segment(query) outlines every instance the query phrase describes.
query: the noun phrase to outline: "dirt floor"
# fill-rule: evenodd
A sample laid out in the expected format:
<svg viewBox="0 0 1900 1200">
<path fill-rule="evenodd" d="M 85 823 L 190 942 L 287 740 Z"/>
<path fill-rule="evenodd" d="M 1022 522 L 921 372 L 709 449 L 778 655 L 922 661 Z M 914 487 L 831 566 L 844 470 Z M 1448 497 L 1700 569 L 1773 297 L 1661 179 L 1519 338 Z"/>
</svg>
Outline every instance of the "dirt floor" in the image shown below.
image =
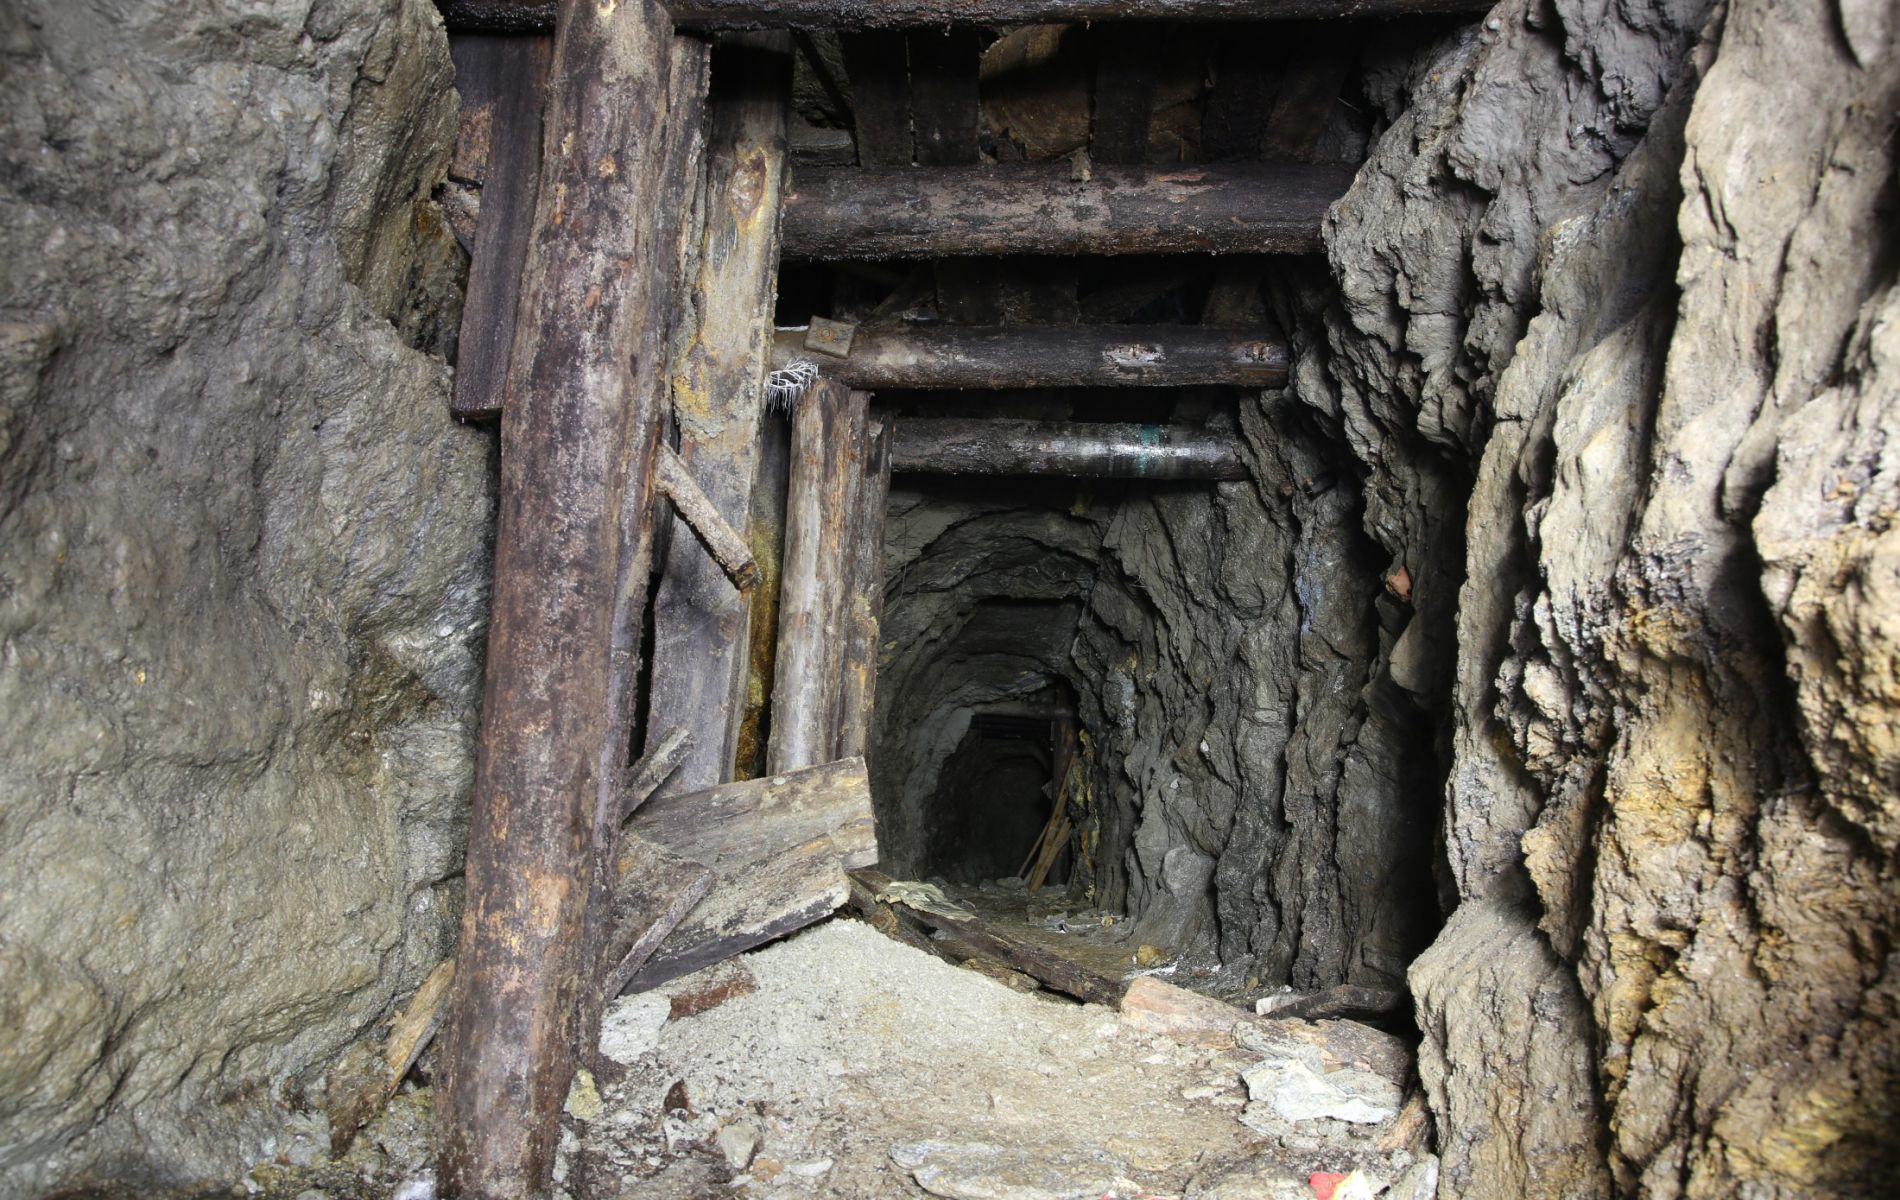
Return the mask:
<svg viewBox="0 0 1900 1200">
<path fill-rule="evenodd" d="M 569 1098 L 556 1191 L 563 1200 L 937 1196 L 968 1200 L 1250 1200 L 1315 1200 L 1340 1176 L 1359 1169 L 1335 1200 L 1429 1200 L 1437 1171 L 1421 1102 L 1390 1084 L 1386 1108 L 1355 1123 L 1317 1115 L 1291 1121 L 1262 1097 L 1284 1063 L 1279 1042 L 1234 1038 L 1220 1026 L 1249 1021 L 1246 1012 L 1203 997 L 1154 988 L 1204 1009 L 1187 1019 L 1106 1008 L 1016 986 L 893 940 L 858 920 L 839 917 L 795 937 L 611 1006 L 603 1030 L 601 1071 L 580 1076 Z M 342 1162 L 318 1162 L 299 1152 L 253 1174 L 252 1194 L 322 1200 L 377 1196 L 430 1200 L 426 1142 L 429 1091 L 406 1090 Z M 1102 969 L 1135 970 L 1096 916 L 1079 916 L 1091 960 Z M 1403 1079 L 1405 1050 L 1397 1041 L 1355 1026 L 1349 1031 L 1395 1049 Z M 1341 1071 L 1338 1060 L 1308 1052 L 1314 1071 Z M 1282 1022 L 1315 1039 L 1323 1026 Z"/>
<path fill-rule="evenodd" d="M 886 938 L 859 921 L 841 919 L 614 1008 L 602 1049 L 623 1060 L 624 1078 L 578 1087 L 563 1183 L 577 1200 L 653 1197 L 947 1196 L 966 1200 L 1178 1196 L 1311 1198 L 1311 1173 L 1364 1167 L 1371 1183 L 1396 1181 L 1417 1158 L 1403 1145 L 1382 1153 L 1374 1132 L 1323 1119 L 1317 1136 L 1256 1116 L 1253 1128 L 1242 1073 L 1262 1056 L 1246 1049 L 1203 1046 L 1140 1030 L 1113 1010 L 1017 989 Z"/>
</svg>

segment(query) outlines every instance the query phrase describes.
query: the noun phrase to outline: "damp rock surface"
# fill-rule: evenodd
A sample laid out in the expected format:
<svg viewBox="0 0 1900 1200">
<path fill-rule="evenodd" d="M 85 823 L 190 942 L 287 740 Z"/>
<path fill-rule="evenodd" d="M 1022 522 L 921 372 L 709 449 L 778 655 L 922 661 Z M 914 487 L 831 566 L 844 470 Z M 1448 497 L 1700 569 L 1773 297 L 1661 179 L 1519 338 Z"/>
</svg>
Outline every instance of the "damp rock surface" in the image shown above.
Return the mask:
<svg viewBox="0 0 1900 1200">
<path fill-rule="evenodd" d="M 460 258 L 430 199 L 454 134 L 456 106 L 445 39 L 427 0 L 271 0 L 235 7 L 202 1 L 167 4 L 8 3 L 0 17 L 0 638 L 0 1192 L 35 1196 L 89 1178 L 150 1194 L 204 1180 L 229 1180 L 288 1141 L 285 1110 L 319 1104 L 323 1069 L 442 957 L 453 925 L 485 608 L 490 440 L 444 419 Z"/>
</svg>

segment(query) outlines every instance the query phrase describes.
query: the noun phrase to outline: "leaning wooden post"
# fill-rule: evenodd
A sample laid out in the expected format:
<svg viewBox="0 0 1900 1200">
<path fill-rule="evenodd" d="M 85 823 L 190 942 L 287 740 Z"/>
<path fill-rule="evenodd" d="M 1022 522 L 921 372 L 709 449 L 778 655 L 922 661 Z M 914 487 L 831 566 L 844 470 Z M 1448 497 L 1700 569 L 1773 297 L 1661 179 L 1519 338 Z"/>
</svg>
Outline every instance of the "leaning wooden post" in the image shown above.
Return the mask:
<svg viewBox="0 0 1900 1200">
<path fill-rule="evenodd" d="M 828 761 L 836 741 L 837 698 L 842 668 L 850 499 L 862 467 L 869 396 L 823 379 L 803 397 L 794 413 L 782 567 L 778 649 L 767 757 L 768 772 L 779 773 Z"/>
<path fill-rule="evenodd" d="M 778 222 L 787 148 L 787 119 L 791 90 L 790 38 L 782 34 L 747 34 L 722 43 L 715 54 L 704 229 L 671 357 L 671 397 L 679 433 L 681 462 L 725 522 L 745 532 L 758 465 L 779 257 Z M 694 729 L 694 745 L 662 793 L 693 791 L 730 781 L 745 708 L 751 601 L 677 522 L 654 601 L 649 739 L 676 724 Z"/>
<path fill-rule="evenodd" d="M 560 7 L 534 237 L 527 255 L 502 428 L 501 495 L 482 729 L 466 865 L 466 901 L 437 1111 L 441 1183 L 449 1196 L 516 1199 L 544 1194 L 549 1185 L 561 1111 L 584 1035 L 583 992 L 596 984 L 602 918 L 587 913 L 606 854 L 600 831 L 619 825 L 618 766 L 623 763 L 627 660 L 614 625 L 628 616 L 626 578 L 644 552 L 652 504 L 650 472 L 661 416 L 659 373 L 635 364 L 670 302 L 678 239 L 654 215 L 683 207 L 677 157 L 667 155 L 665 131 L 697 119 L 669 109 L 676 57 L 672 22 L 656 0 L 611 5 L 565 0 Z"/>
</svg>

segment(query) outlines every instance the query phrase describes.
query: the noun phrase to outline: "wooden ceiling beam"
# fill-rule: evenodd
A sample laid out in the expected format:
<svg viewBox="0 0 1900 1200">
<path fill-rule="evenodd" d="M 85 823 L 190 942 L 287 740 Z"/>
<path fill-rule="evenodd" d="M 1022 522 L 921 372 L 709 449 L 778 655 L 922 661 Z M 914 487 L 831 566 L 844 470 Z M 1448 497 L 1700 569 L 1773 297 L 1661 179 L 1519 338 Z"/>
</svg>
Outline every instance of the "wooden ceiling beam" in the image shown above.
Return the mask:
<svg viewBox="0 0 1900 1200">
<path fill-rule="evenodd" d="M 1027 24 L 1106 21 L 1258 21 L 1359 18 L 1484 11 L 1491 5 L 1480 0 L 674 0 L 668 5 L 680 27 L 692 29 L 790 28 L 812 30 L 854 30 L 957 26 L 1010 26 Z M 436 0 L 452 31 L 521 33 L 552 30 L 555 5 L 551 0 Z"/>
<path fill-rule="evenodd" d="M 882 327 L 858 326 L 845 356 L 808 352 L 803 330 L 780 331 L 774 353 L 775 367 L 800 357 L 810 358 L 825 376 L 862 389 L 979 390 L 1058 387 L 1172 387 L 1206 385 L 1273 387 L 1285 383 L 1289 353 L 1282 339 L 1257 329 L 1226 329 L 1203 326 L 938 326 Z"/>
<path fill-rule="evenodd" d="M 1081 180 L 1066 162 L 879 170 L 813 168 L 799 172 L 786 196 L 783 249 L 788 258 L 818 260 L 1034 255 L 1101 255 L 1191 253 L 1311 253 L 1320 250 L 1320 227 L 1326 208 L 1347 190 L 1354 173 L 1352 167 L 1282 163 L 1112 167 L 1098 164 Z"/>
<path fill-rule="evenodd" d="M 1057 422 L 994 418 L 903 418 L 896 419 L 891 451 L 893 471 L 901 473 L 1015 475 L 1207 481 L 1240 480 L 1249 477 L 1234 437 L 1181 426 L 1113 423 Z"/>
</svg>

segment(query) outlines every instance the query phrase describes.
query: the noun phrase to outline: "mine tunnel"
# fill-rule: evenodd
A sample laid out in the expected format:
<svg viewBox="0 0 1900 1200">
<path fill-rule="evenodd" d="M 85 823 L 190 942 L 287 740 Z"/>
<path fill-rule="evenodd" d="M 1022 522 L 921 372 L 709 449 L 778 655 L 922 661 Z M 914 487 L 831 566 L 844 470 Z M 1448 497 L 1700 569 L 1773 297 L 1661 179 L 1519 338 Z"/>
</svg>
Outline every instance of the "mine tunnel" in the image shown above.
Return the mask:
<svg viewBox="0 0 1900 1200">
<path fill-rule="evenodd" d="M 0 50 L 0 1200 L 1075 1200 L 1888 1200 L 1900 1175 L 1900 529 L 1900 31 L 1885 0 L 3 0 Z"/>
</svg>

